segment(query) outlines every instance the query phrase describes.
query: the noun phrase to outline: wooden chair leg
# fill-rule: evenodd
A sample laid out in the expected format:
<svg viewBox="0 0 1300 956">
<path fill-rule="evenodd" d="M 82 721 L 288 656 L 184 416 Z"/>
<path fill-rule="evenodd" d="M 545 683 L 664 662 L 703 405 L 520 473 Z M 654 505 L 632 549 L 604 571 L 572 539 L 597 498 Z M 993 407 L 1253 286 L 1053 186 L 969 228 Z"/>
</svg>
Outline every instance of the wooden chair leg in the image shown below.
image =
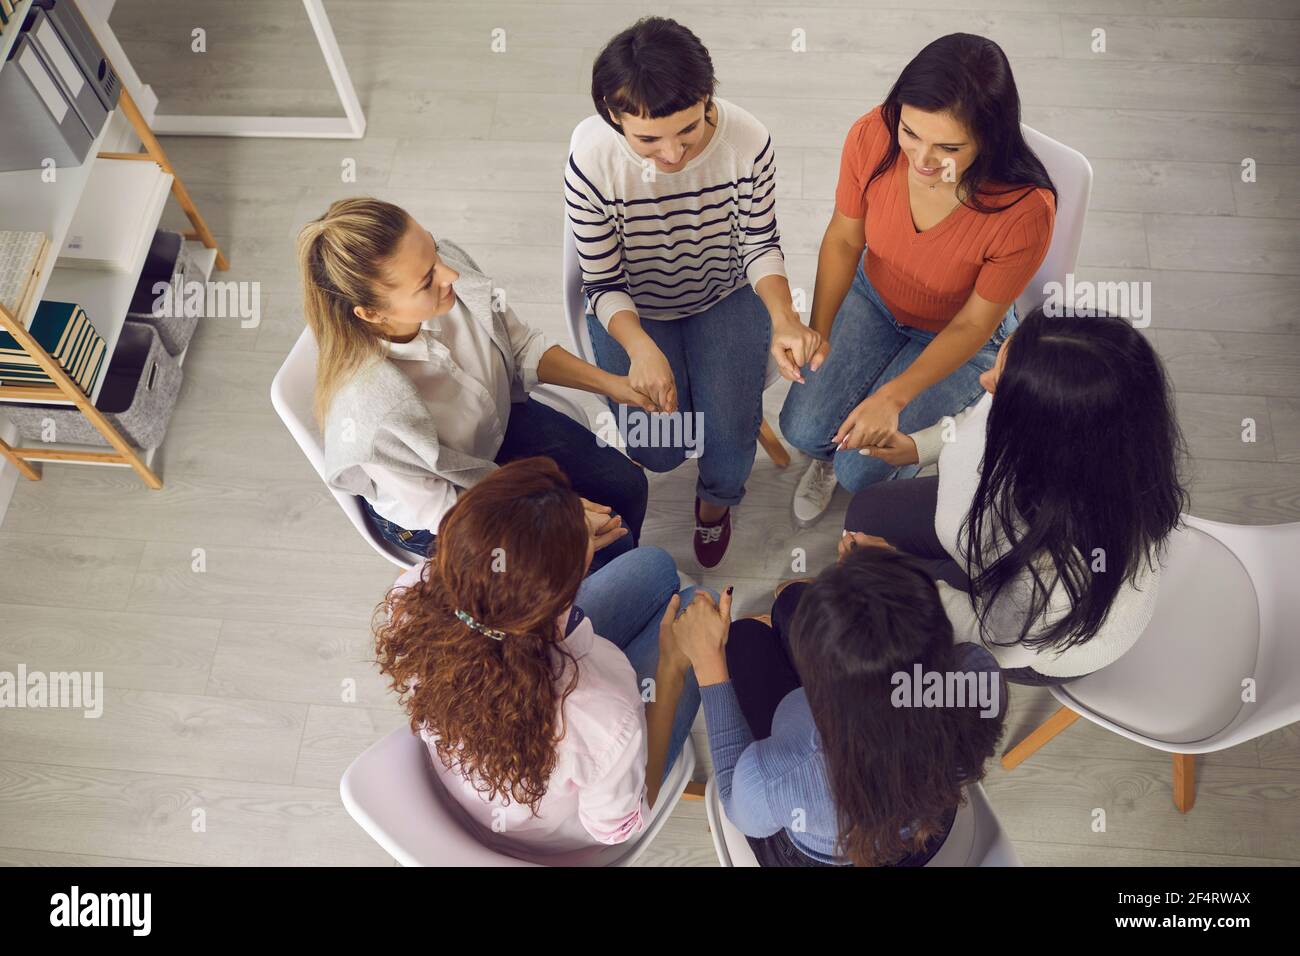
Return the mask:
<svg viewBox="0 0 1300 956">
<path fill-rule="evenodd" d="M 761 422 L 759 437 L 759 443 L 774 463 L 779 467 L 783 468 L 788 466 L 791 460 L 789 453 L 765 418 Z"/>
<path fill-rule="evenodd" d="M 701 800 L 705 797 L 706 784 L 695 781 L 689 781 L 686 786 L 681 798 L 683 800 Z M 689 739 L 686 746 L 690 745 Z"/>
<path fill-rule="evenodd" d="M 1005 753 L 1001 761 L 1003 769 L 1012 770 L 1052 739 L 1071 725 L 1079 718 L 1079 714 L 1067 707 L 1063 706 L 1061 708 L 1013 748 Z"/>
<path fill-rule="evenodd" d="M 1195 798 L 1195 755 L 1173 754 L 1173 796 L 1175 805 L 1180 812 L 1185 813 L 1189 812 L 1193 807 Z"/>
</svg>

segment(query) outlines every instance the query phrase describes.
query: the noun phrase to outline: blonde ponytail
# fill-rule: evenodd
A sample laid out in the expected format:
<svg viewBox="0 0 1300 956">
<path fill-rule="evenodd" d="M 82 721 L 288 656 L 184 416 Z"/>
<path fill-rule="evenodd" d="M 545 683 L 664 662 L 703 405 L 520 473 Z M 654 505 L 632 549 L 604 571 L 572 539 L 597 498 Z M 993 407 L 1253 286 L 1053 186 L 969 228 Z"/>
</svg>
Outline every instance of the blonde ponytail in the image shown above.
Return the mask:
<svg viewBox="0 0 1300 956">
<path fill-rule="evenodd" d="M 322 216 L 306 224 L 298 234 L 297 251 L 303 286 L 304 317 L 319 347 L 314 405 L 315 420 L 322 427 L 334 394 L 354 373 L 383 355 L 383 337 L 376 326 L 357 317 L 353 307 L 379 311 L 384 307 L 384 265 L 393 255 L 411 220 L 401 207 L 368 196 L 334 201 Z"/>
</svg>

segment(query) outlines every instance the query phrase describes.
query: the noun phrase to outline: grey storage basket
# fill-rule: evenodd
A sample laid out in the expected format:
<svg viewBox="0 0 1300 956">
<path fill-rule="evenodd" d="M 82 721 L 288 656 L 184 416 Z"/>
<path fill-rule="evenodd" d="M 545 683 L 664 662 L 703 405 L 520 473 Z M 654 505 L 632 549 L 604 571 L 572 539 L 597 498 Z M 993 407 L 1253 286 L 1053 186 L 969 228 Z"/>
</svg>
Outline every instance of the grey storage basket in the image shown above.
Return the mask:
<svg viewBox="0 0 1300 956">
<path fill-rule="evenodd" d="M 129 442 L 142 451 L 161 445 L 181 387 L 183 371 L 176 358 L 168 353 L 157 330 L 149 325 L 128 319 L 124 323 L 103 384 L 96 406 Z M 4 413 L 35 448 L 42 442 L 43 424 L 47 419 L 54 423 L 54 442 L 108 446 L 108 442 L 77 408 L 31 404 L 5 406 Z"/>
<path fill-rule="evenodd" d="M 204 283 L 203 272 L 185 246 L 181 234 L 158 230 L 156 234 L 128 314 L 128 319 L 151 325 L 157 330 L 169 354 L 177 357 L 184 352 L 197 328 L 199 316 L 184 314 L 185 284 L 191 282 Z M 154 283 L 165 281 L 172 283 L 179 276 L 181 295 L 179 301 L 172 295 L 172 314 L 154 315 L 151 308 L 156 297 L 153 292 Z"/>
</svg>

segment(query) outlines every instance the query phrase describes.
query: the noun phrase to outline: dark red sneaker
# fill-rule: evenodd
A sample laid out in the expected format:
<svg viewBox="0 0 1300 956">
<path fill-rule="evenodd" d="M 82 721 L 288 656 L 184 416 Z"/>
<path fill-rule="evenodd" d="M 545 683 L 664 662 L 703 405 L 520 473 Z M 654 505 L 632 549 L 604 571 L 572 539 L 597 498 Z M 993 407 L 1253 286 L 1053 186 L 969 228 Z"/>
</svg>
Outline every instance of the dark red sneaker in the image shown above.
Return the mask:
<svg viewBox="0 0 1300 956">
<path fill-rule="evenodd" d="M 695 515 L 696 523 L 694 535 L 694 548 L 697 559 L 703 568 L 713 568 L 721 561 L 727 549 L 731 534 L 731 520 L 729 507 L 718 523 L 706 524 L 700 520 L 700 502 L 697 497 L 695 504 Z"/>
</svg>

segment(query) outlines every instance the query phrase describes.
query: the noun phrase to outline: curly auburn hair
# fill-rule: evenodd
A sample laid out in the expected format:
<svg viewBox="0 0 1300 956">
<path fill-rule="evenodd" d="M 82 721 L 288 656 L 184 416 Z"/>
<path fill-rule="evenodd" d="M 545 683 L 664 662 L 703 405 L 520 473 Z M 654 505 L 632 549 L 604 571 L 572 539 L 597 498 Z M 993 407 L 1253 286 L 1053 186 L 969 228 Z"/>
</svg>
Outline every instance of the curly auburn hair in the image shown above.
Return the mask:
<svg viewBox="0 0 1300 956">
<path fill-rule="evenodd" d="M 577 683 L 577 667 L 564 645 L 558 617 L 572 604 L 585 573 L 589 537 L 580 498 L 552 459 L 536 457 L 507 464 L 464 493 L 439 524 L 436 553 L 422 567 L 419 581 L 411 587 L 391 590 L 375 613 L 376 659 L 408 713 L 413 732 L 428 731 L 444 767 L 457 769 L 482 795 L 528 805 L 535 814 L 556 762 L 556 744 L 563 735 L 562 705 Z M 499 641 L 470 628 L 453 614 L 457 609 L 507 635 Z"/>
</svg>

